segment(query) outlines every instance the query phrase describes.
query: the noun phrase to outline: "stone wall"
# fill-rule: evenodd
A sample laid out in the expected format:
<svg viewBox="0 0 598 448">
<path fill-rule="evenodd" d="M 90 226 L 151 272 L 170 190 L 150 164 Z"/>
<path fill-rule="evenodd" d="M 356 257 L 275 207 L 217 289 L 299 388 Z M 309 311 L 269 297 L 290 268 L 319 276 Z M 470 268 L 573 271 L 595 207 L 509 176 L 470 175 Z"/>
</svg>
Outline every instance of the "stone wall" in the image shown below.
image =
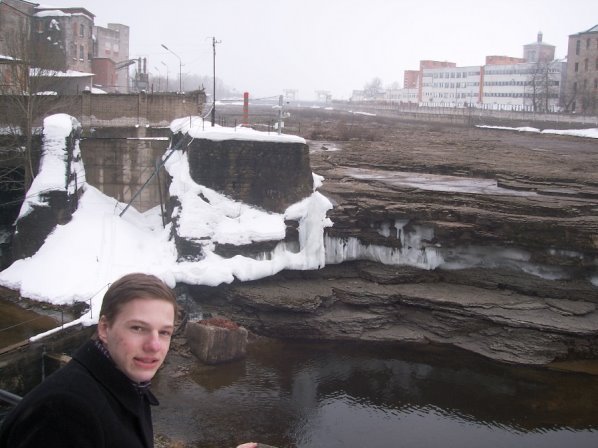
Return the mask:
<svg viewBox="0 0 598 448">
<path fill-rule="evenodd" d="M 301 143 L 289 143 L 233 140 L 217 141 L 202 139 L 194 139 L 189 146 L 189 161 L 191 178 L 197 183 L 225 194 L 235 199 L 264 208 L 269 211 L 282 212 L 290 205 L 310 195 L 313 190 L 313 180 L 310 166 L 308 145 Z"/>
<path fill-rule="evenodd" d="M 44 116 L 56 113 L 66 113 L 78 119 L 84 129 L 96 126 L 121 127 L 144 126 L 168 126 L 174 119 L 191 115 L 199 115 L 205 103 L 205 94 L 202 90 L 185 94 L 167 93 L 113 94 L 93 94 L 86 92 L 76 95 L 62 95 L 44 99 L 43 104 L 38 100 L 39 112 L 39 119 L 36 125 L 40 127 Z M 15 97 L 8 95 L 0 95 L 0 127 L 19 124 L 20 117 L 14 113 Z"/>
<path fill-rule="evenodd" d="M 115 138 L 104 137 L 83 139 L 80 145 L 88 183 L 106 194 L 122 202 L 129 202 L 152 175 L 156 167 L 156 163 L 164 153 L 169 143 L 168 137 L 150 136 L 155 134 L 150 129 L 142 128 L 128 128 L 124 134 L 128 134 L 128 138 L 119 137 Z M 154 176 L 132 204 L 138 211 L 144 212 L 160 204 L 160 191 L 165 202 L 168 193 L 166 175 L 162 169 L 158 178 Z"/>
</svg>

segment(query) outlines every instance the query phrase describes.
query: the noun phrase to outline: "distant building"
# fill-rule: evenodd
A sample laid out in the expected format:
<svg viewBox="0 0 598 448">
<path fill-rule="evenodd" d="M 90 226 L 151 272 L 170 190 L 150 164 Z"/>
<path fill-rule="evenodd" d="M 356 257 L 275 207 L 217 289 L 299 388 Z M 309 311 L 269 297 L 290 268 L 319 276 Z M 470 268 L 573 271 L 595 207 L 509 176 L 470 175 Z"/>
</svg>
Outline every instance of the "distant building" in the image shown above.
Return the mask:
<svg viewBox="0 0 598 448">
<path fill-rule="evenodd" d="M 555 47 L 542 42 L 542 36 L 540 32 L 535 43 L 523 46 L 524 58 L 498 55 L 487 56 L 484 66 L 457 67 L 455 63 L 425 60 L 420 62 L 418 101 L 420 105 L 430 107 L 474 107 L 501 110 L 514 110 L 542 112 L 558 111 L 563 90 L 566 65 L 563 61 L 554 61 Z M 409 78 L 415 76 L 410 71 Z"/>
<path fill-rule="evenodd" d="M 32 36 L 35 43 L 44 49 L 51 56 L 53 63 L 52 68 L 65 71 L 72 70 L 87 73 L 92 73 L 93 44 L 93 33 L 94 15 L 84 8 L 57 8 L 41 6 L 36 6 L 34 15 Z M 44 59 L 44 65 L 48 65 Z"/>
<path fill-rule="evenodd" d="M 417 70 L 405 70 L 404 75 L 403 88 L 408 89 L 417 89 L 419 80 L 419 76 L 420 72 Z"/>
<path fill-rule="evenodd" d="M 566 85 L 564 99 L 564 105 L 567 110 L 582 113 L 590 113 L 594 114 L 598 112 L 598 24 L 590 29 L 569 36 L 567 58 L 567 70 Z"/>
<path fill-rule="evenodd" d="M 543 35 L 541 31 L 537 35 L 537 41 L 530 44 L 524 45 L 524 58 L 525 62 L 532 63 L 545 63 L 553 61 L 555 58 L 555 46 L 549 44 L 543 43 Z"/>
<path fill-rule="evenodd" d="M 419 104 L 424 106 L 439 107 L 464 107 L 471 106 L 480 102 L 480 79 L 481 66 L 463 67 L 456 67 L 456 65 L 451 66 L 434 68 L 424 68 L 421 72 L 421 77 L 422 81 L 420 89 Z"/>
<path fill-rule="evenodd" d="M 129 27 L 121 24 L 109 23 L 106 27 L 94 26 L 94 46 L 93 50 L 94 62 L 94 72 L 98 75 L 94 82 L 104 90 L 110 92 L 129 93 L 130 83 L 129 72 L 127 63 L 130 59 L 129 50 Z"/>
<path fill-rule="evenodd" d="M 51 74 L 48 78 L 57 78 L 58 91 L 73 93 L 82 89 L 92 89 L 92 83 L 101 83 L 106 91 L 128 93 L 130 84 L 128 66 L 137 61 L 130 61 L 129 48 L 129 27 L 121 24 L 110 23 L 106 28 L 94 26 L 95 16 L 85 8 L 75 7 L 68 8 L 47 6 L 23 0 L 0 0 L 0 89 L 3 93 L 21 91 L 16 85 L 15 78 L 25 78 L 15 75 L 17 67 L 20 73 L 24 72 L 25 60 L 30 68 L 50 69 L 52 71 L 32 71 L 33 77 L 40 73 Z M 66 85 L 72 83 L 72 88 Z"/>
<path fill-rule="evenodd" d="M 31 17 L 35 11 L 36 3 L 20 0 L 2 0 L 0 3 L 0 56 L 14 56 L 10 53 L 14 53 L 14 46 L 17 44 L 18 36 L 26 35 L 29 39 L 31 28 Z"/>
<path fill-rule="evenodd" d="M 561 61 L 547 61 L 543 63 L 535 62 L 524 62 L 505 64 L 489 64 L 482 67 L 482 95 L 480 103 L 484 108 L 504 110 L 511 110 L 537 112 L 557 112 L 560 107 L 559 103 L 563 76 L 565 72 L 565 63 Z"/>
</svg>

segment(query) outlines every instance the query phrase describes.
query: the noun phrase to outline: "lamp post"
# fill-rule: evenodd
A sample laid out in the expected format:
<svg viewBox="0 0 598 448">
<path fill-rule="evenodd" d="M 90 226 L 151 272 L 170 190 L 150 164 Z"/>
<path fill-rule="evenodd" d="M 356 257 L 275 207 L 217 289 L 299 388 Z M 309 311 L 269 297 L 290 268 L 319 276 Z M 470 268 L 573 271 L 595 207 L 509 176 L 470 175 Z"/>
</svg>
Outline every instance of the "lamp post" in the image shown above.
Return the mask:
<svg viewBox="0 0 598 448">
<path fill-rule="evenodd" d="M 161 73 L 158 67 L 154 66 L 154 68 L 158 73 L 158 92 L 162 91 L 161 90 L 160 86 L 161 82 Z"/>
<path fill-rule="evenodd" d="M 168 93 L 169 89 L 169 72 L 168 65 L 162 61 L 161 60 L 161 64 L 163 64 L 165 66 L 166 70 L 166 90 Z"/>
<path fill-rule="evenodd" d="M 216 44 L 222 41 L 217 41 L 215 37 L 212 37 L 213 55 L 213 105 L 211 115 L 211 126 L 214 127 L 215 125 L 215 118 L 216 98 Z"/>
<path fill-rule="evenodd" d="M 161 44 L 162 47 L 174 55 L 179 61 L 179 93 L 182 93 L 182 61 L 180 57 L 175 53 L 163 44 Z"/>
</svg>

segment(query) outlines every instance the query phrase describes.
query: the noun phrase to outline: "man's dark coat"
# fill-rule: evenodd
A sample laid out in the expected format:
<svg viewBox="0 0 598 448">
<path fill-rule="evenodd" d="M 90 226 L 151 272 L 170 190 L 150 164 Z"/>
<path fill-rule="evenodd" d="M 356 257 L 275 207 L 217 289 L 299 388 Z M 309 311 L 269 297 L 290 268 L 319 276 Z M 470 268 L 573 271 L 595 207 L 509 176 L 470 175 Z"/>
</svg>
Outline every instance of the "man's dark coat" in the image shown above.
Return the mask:
<svg viewBox="0 0 598 448">
<path fill-rule="evenodd" d="M 142 394 L 131 382 L 93 342 L 89 341 L 78 350 L 67 365 L 47 378 L 44 382 L 31 391 L 5 419 L 0 432 L 0 448 L 144 448 L 153 447 L 153 432 L 150 405 L 158 405 L 157 400 L 148 389 Z"/>
</svg>

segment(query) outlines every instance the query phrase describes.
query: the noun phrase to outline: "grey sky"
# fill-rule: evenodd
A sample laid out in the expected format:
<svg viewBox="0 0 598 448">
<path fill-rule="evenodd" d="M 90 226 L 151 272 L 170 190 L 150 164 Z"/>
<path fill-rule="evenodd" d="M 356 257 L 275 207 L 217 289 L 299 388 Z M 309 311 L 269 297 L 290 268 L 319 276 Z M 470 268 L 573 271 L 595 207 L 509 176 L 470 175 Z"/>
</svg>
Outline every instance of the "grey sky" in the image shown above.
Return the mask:
<svg viewBox="0 0 598 448">
<path fill-rule="evenodd" d="M 329 90 L 335 98 L 349 98 L 353 89 L 360 89 L 374 77 L 380 77 L 386 86 L 394 82 L 402 83 L 404 69 L 418 69 L 420 59 L 447 60 L 462 66 L 483 64 L 486 55 L 522 56 L 522 46 L 535 41 L 538 30 L 543 32 L 545 42 L 556 46 L 556 57 L 566 57 L 568 36 L 598 24 L 598 0 L 509 0 L 493 1 L 455 0 L 448 2 L 440 0 L 412 1 L 384 0 L 213 0 L 130 1 L 118 0 L 45 0 L 44 5 L 84 7 L 96 15 L 95 24 L 103 26 L 110 22 L 128 24 L 131 29 L 131 57 L 148 57 L 148 71 L 158 74 L 154 67 L 164 69 L 161 60 L 168 64 L 171 79 L 178 79 L 179 63 L 175 57 L 160 46 L 165 44 L 182 58 L 183 73 L 212 74 L 212 56 L 211 35 L 223 42 L 217 45 L 216 76 L 239 91 L 248 91 L 254 97 L 279 95 L 286 88 L 297 89 L 300 99 L 313 99 L 315 90 Z"/>
</svg>

